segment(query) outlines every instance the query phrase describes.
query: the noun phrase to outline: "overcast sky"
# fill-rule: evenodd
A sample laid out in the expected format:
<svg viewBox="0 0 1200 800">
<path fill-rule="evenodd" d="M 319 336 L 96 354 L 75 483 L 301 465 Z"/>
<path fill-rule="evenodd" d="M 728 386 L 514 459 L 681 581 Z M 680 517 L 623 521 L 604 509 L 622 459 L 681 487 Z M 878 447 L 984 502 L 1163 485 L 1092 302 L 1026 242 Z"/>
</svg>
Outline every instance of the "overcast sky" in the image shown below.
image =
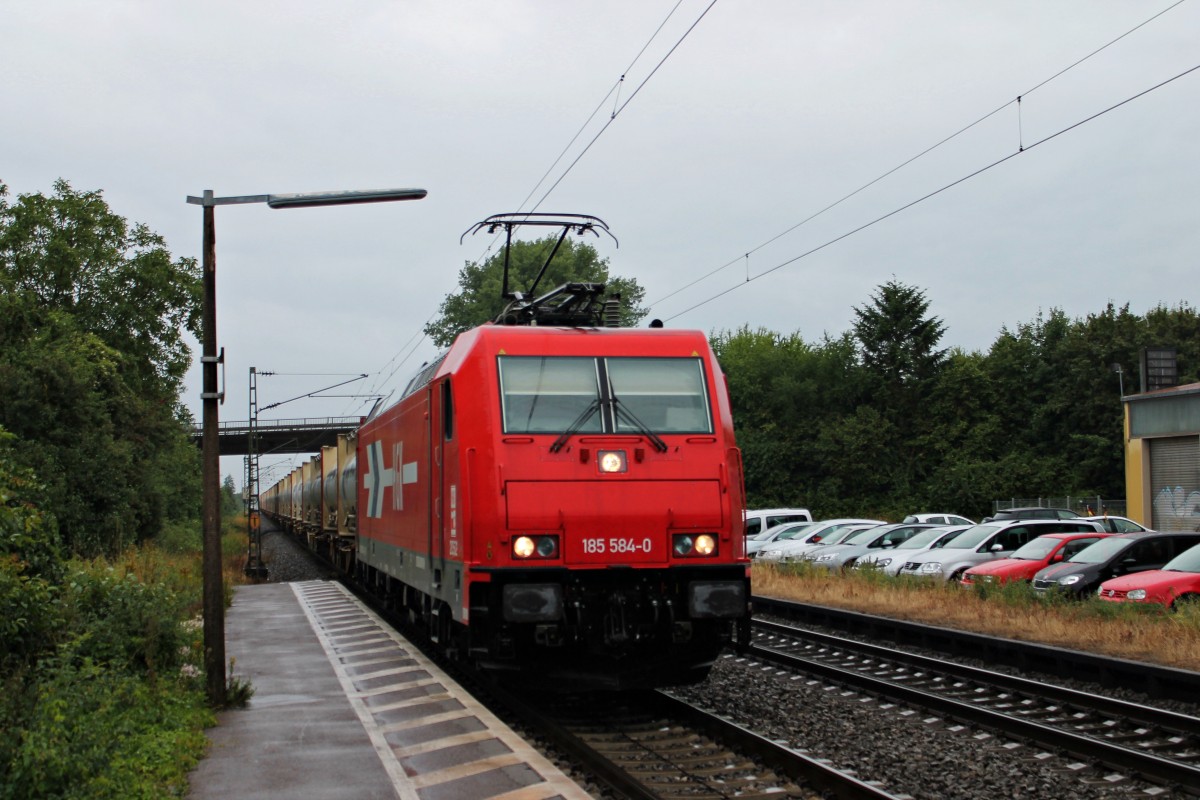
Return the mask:
<svg viewBox="0 0 1200 800">
<path fill-rule="evenodd" d="M 530 209 L 558 181 L 537 210 L 592 214 L 605 220 L 621 244 L 592 239 L 616 275 L 636 278 L 646 290 L 652 317 L 709 332 L 759 326 L 814 341 L 849 329 L 854 310 L 891 279 L 921 288 L 947 327 L 944 345 L 986 351 L 998 333 L 1058 306 L 1073 318 L 1127 303 L 1135 313 L 1194 300 L 1200 239 L 1200 70 L 1045 142 L 1048 137 L 1200 64 L 1200 0 L 1185 1 L 1057 78 L 1057 73 L 1172 6 L 1175 0 L 717 0 L 614 0 L 610 2 L 70 2 L 9 0 L 0 7 L 0 178 L 14 194 L 50 191 L 60 176 L 79 190 L 101 190 L 114 211 L 161 234 L 175 256 L 200 257 L 202 211 L 184 200 L 211 188 L 218 196 L 418 186 L 430 194 L 416 202 L 278 211 L 259 205 L 217 208 L 218 334 L 229 364 L 224 420 L 246 419 L 248 367 L 290 374 L 259 381 L 259 404 L 268 405 L 340 380 L 339 373 L 370 373 L 361 389 L 387 394 L 436 353 L 420 332 L 468 262 L 484 257 L 491 240 L 459 235 L 489 214 Z M 283 417 L 362 413 L 362 400 L 297 400 L 271 413 Z M 805 224 L 792 227 L 993 111 L 981 124 Z M 1006 157 L 1008 161 L 839 241 L 833 240 Z M 194 370 L 185 400 L 199 417 L 199 372 Z M 240 481 L 237 459 L 222 466 Z"/>
</svg>

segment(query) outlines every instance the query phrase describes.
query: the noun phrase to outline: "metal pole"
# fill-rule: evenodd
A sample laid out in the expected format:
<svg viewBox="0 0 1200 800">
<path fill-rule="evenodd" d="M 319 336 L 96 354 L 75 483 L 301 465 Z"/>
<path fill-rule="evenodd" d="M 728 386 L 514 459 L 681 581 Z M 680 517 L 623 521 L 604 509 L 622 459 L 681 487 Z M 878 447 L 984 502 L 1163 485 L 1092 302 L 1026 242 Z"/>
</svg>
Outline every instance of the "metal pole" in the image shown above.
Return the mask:
<svg viewBox="0 0 1200 800">
<path fill-rule="evenodd" d="M 218 403 L 220 399 L 216 370 L 220 359 L 217 353 L 216 314 L 216 270 L 213 192 L 207 189 L 204 194 L 203 219 L 203 302 L 202 313 L 203 337 L 202 373 L 203 377 L 202 410 L 203 562 L 203 613 L 204 659 L 207 693 L 210 705 L 223 706 L 226 698 L 224 611 L 220 518 Z"/>
<path fill-rule="evenodd" d="M 223 363 L 223 356 L 217 351 L 214 209 L 216 205 L 265 203 L 272 208 L 301 207 L 421 199 L 427 195 L 424 189 L 386 189 L 367 191 L 348 191 L 276 195 L 251 195 L 216 198 L 212 190 L 205 190 L 202 197 L 187 196 L 187 203 L 203 206 L 203 259 L 202 342 L 203 392 L 202 443 L 203 593 L 205 666 L 209 701 L 214 705 L 223 705 L 226 698 L 224 623 L 224 596 L 220 532 L 220 513 L 218 403 L 224 399 L 218 388 L 217 365 Z"/>
<path fill-rule="evenodd" d="M 252 365 L 249 369 L 249 407 L 246 497 L 248 549 L 247 560 L 244 571 L 247 576 L 258 579 L 265 579 L 268 575 L 268 569 L 262 559 L 261 518 L 259 503 L 259 456 L 257 446 L 257 370 Z"/>
</svg>

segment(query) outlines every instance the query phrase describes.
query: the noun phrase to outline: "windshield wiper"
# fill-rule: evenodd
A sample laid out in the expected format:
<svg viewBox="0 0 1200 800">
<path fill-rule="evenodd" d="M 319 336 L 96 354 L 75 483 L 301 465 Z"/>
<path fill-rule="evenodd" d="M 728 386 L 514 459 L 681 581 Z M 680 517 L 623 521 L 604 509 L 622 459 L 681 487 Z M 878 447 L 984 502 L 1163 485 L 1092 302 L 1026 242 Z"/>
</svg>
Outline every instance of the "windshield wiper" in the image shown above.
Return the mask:
<svg viewBox="0 0 1200 800">
<path fill-rule="evenodd" d="M 613 397 L 612 402 L 618 419 L 622 419 L 628 423 L 649 439 L 658 452 L 667 452 L 668 448 L 667 444 L 656 434 L 630 411 L 623 406 L 618 398 Z"/>
<path fill-rule="evenodd" d="M 600 406 L 600 399 L 593 399 L 567 428 L 552 444 L 549 449 L 551 453 L 558 453 L 570 438 L 581 429 L 584 424 L 596 413 Z"/>
</svg>

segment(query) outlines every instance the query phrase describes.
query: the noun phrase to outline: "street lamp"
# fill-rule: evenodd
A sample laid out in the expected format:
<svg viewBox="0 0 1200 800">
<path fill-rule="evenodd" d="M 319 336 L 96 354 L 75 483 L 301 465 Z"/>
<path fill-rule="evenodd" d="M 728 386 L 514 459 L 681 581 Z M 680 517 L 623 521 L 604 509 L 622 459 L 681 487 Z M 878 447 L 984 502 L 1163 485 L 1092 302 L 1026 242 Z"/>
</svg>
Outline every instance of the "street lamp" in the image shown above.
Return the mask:
<svg viewBox="0 0 1200 800">
<path fill-rule="evenodd" d="M 428 193 L 422 189 L 390 189 L 370 191 L 335 191 L 312 193 L 215 197 L 213 190 L 205 190 L 202 197 L 187 196 L 187 203 L 203 207 L 202 261 L 203 279 L 202 324 L 202 455 L 203 601 L 206 684 L 209 703 L 223 706 L 226 694 L 223 591 L 221 567 L 218 406 L 224 399 L 224 391 L 218 391 L 217 365 L 225 363 L 223 352 L 218 356 L 216 329 L 216 275 L 214 208 L 219 205 L 265 203 L 271 208 L 291 208 L 422 199 Z"/>
</svg>

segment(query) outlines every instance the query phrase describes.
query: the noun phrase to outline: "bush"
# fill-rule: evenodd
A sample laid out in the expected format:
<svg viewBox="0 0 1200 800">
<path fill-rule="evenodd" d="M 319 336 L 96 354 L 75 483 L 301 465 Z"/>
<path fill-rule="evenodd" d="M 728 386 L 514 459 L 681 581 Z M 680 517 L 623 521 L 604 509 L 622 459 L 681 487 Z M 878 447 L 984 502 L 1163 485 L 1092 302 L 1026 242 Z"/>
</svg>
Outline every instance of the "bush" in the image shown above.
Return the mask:
<svg viewBox="0 0 1200 800">
<path fill-rule="evenodd" d="M 186 615 L 188 600 L 164 585 L 144 583 L 131 573 L 122 575 L 102 562 L 80 564 L 71 572 L 62 596 L 76 636 L 65 648 L 66 654 L 136 674 L 152 675 L 180 666 L 180 650 L 186 642 L 180 622 Z"/>
<path fill-rule="evenodd" d="M 11 751 L 6 776 L 0 764 L 0 800 L 40 797 L 75 798 L 151 798 L 184 794 L 187 772 L 203 754 L 206 744 L 202 728 L 216 721 L 204 705 L 202 694 L 175 683 L 152 686 L 136 678 L 85 659 L 46 664 L 36 688 L 36 702 Z"/>
<path fill-rule="evenodd" d="M 54 602 L 57 594 L 54 586 L 39 576 L 29 575 L 28 565 L 11 556 L 0 556 L 0 673 L 6 673 L 28 663 L 54 641 L 63 624 L 60 606 Z"/>
<path fill-rule="evenodd" d="M 193 554 L 200 553 L 203 547 L 201 527 L 196 519 L 165 523 L 162 530 L 154 539 L 154 543 L 168 554 Z"/>
</svg>

